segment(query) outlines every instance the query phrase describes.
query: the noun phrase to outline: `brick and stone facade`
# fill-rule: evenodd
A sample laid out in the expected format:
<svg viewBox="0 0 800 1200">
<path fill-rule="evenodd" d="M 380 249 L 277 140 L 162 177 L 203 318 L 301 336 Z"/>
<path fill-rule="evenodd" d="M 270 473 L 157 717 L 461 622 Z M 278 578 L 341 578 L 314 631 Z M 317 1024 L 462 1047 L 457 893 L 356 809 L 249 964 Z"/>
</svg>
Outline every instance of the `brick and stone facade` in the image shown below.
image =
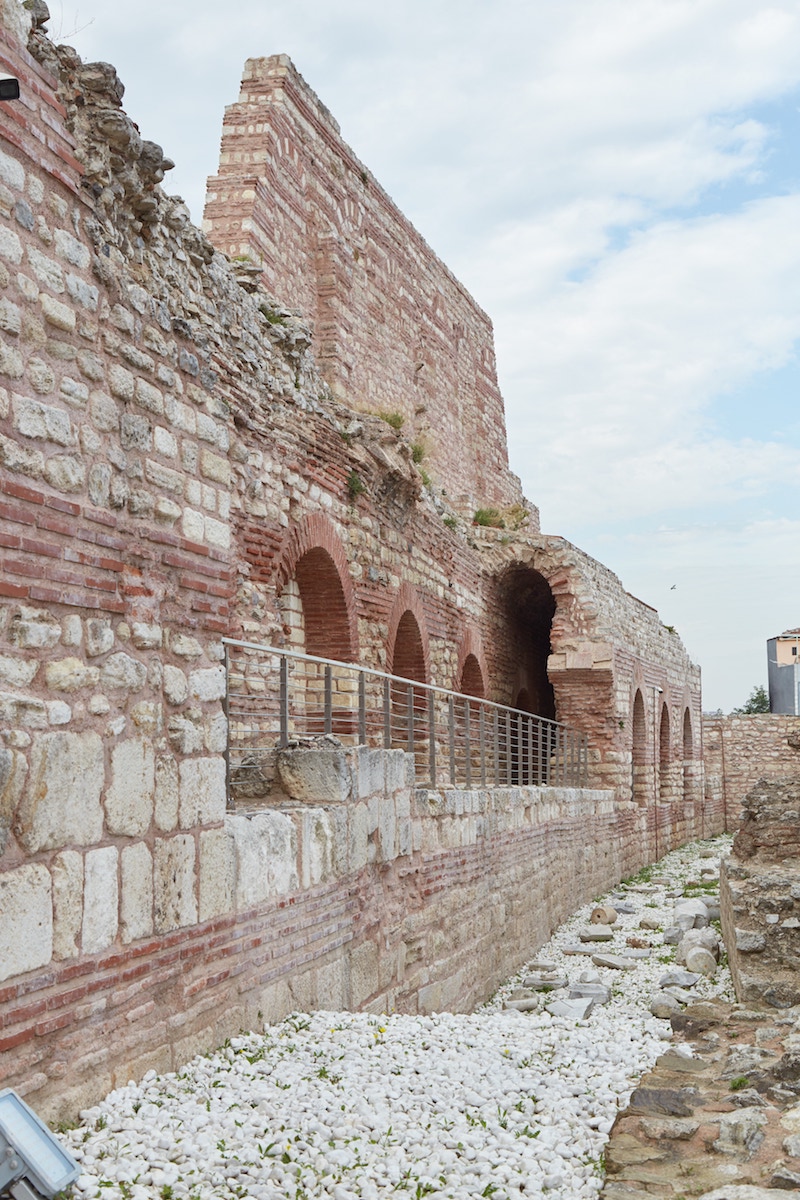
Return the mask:
<svg viewBox="0 0 800 1200">
<path fill-rule="evenodd" d="M 800 718 L 784 714 L 769 713 L 742 715 L 703 715 L 703 750 L 706 800 L 709 806 L 722 811 L 724 828 L 734 830 L 739 825 L 747 794 L 762 781 L 778 780 L 798 775 L 800 768 Z"/>
<path fill-rule="evenodd" d="M 256 180 L 258 239 L 243 227 L 245 192 L 225 161 L 210 194 L 208 240 L 159 186 L 171 164 L 124 113 L 115 70 L 53 45 L 16 0 L 0 0 L 2 66 L 21 80 L 22 99 L 0 110 L 0 1035 L 5 1081 L 62 1114 L 150 1066 L 168 1066 L 258 1018 L 313 1004 L 415 1008 L 474 1004 L 578 903 L 687 837 L 717 829 L 720 807 L 702 803 L 699 675 L 676 636 L 606 568 L 560 538 L 544 535 L 508 467 L 489 322 L 344 146 L 333 123 L 285 59 L 247 64 L 243 104 L 261 104 L 275 83 L 291 100 L 265 117 L 263 165 L 247 167 Z M 226 793 L 224 636 L 348 659 L 550 715 L 589 734 L 590 790 L 518 789 L 433 795 L 413 789 L 404 755 L 355 756 L 347 801 L 308 803 L 285 791 L 260 807 L 234 806 Z M 346 218 L 316 245 L 320 211 L 335 200 Z M 505 529 L 472 525 L 473 506 L 496 508 Z M 270 153 L 272 116 L 287 152 Z M 307 163 L 319 139 L 310 207 Z M 385 413 L 405 415 L 398 431 Z"/>
</svg>

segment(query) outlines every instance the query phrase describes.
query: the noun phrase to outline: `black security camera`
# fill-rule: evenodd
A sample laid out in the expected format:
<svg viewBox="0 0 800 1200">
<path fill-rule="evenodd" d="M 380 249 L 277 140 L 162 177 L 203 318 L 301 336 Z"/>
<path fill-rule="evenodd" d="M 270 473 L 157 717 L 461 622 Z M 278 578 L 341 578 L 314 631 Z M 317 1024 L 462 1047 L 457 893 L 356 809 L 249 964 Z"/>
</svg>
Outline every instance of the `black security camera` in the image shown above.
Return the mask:
<svg viewBox="0 0 800 1200">
<path fill-rule="evenodd" d="M 0 101 L 15 100 L 20 98 L 20 90 L 19 81 L 16 77 L 4 75 L 0 75 Z"/>
</svg>

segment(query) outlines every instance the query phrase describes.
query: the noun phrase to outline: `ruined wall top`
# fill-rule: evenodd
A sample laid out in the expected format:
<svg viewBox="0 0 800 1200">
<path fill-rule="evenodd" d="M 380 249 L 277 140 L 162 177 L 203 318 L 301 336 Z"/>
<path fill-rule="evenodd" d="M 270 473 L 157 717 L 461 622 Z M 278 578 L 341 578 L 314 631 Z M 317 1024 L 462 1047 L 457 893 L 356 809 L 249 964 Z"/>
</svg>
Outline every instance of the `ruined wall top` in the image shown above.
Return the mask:
<svg viewBox="0 0 800 1200">
<path fill-rule="evenodd" d="M 403 417 L 403 432 L 424 454 L 426 469 L 464 514 L 486 506 L 511 506 L 522 500 L 518 479 L 509 472 L 503 404 L 497 382 L 493 333 L 489 318 L 439 259 L 341 137 L 337 123 L 285 55 L 247 60 L 238 101 L 225 110 L 219 175 L 209 180 L 204 230 L 217 249 L 261 268 L 260 281 L 265 290 L 298 309 L 313 325 L 316 359 L 335 397 L 358 410 Z"/>
</svg>

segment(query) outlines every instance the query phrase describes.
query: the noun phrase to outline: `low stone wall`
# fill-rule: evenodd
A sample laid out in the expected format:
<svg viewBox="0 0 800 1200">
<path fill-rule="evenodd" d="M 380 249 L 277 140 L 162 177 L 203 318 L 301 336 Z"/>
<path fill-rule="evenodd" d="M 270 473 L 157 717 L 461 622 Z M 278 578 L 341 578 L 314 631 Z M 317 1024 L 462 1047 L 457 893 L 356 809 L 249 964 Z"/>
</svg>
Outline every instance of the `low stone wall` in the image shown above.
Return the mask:
<svg viewBox="0 0 800 1200">
<path fill-rule="evenodd" d="M 782 714 L 710 716 L 703 714 L 703 755 L 705 763 L 705 801 L 723 809 L 725 829 L 735 829 L 739 823 L 746 795 L 760 780 L 787 777 L 800 771 L 800 718 Z"/>
<path fill-rule="evenodd" d="M 0 1041 L 6 1081 L 50 1117 L 64 1117 L 151 1067 L 169 1070 L 242 1028 L 279 1018 L 295 1008 L 363 1008 L 414 1012 L 473 1008 L 548 938 L 552 930 L 575 908 L 648 860 L 647 814 L 633 804 L 615 802 L 611 792 L 529 788 L 437 792 L 413 788 L 412 762 L 403 751 L 358 750 L 342 756 L 343 789 L 320 806 L 305 772 L 306 802 L 291 798 L 276 808 L 226 814 L 215 826 L 158 839 L 152 849 L 141 842 L 61 852 L 4 874 L 0 956 L 7 982 L 0 989 Z M 96 933 L 79 952 L 68 928 Z M 118 905 L 123 920 L 110 941 Z"/>
<path fill-rule="evenodd" d="M 746 796 L 743 821 L 735 838 L 730 858 L 723 865 L 721 875 L 721 920 L 737 999 L 761 1007 L 786 1008 L 800 1003 L 800 977 L 797 970 L 800 949 L 800 778 L 762 782 Z"/>
</svg>

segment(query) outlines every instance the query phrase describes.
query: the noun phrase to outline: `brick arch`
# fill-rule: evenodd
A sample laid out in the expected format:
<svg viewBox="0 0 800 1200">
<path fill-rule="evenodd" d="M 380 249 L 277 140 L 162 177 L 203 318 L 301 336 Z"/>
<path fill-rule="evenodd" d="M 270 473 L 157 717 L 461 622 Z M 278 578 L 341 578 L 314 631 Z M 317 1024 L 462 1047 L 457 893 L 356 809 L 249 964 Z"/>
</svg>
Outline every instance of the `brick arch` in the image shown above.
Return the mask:
<svg viewBox="0 0 800 1200">
<path fill-rule="evenodd" d="M 487 682 L 488 678 L 480 635 L 471 627 L 465 631 L 459 650 L 454 690 L 477 697 L 485 697 L 487 693 Z"/>
<path fill-rule="evenodd" d="M 387 670 L 391 673 L 422 682 L 428 682 L 430 673 L 430 650 L 424 610 L 421 601 L 414 588 L 409 583 L 403 583 L 398 591 L 389 620 L 387 643 Z"/>
<path fill-rule="evenodd" d="M 304 620 L 306 653 L 321 657 L 347 661 L 358 661 L 358 632 L 355 595 L 345 550 L 332 523 L 322 514 L 316 513 L 309 516 L 289 533 L 276 567 L 276 591 L 279 598 L 291 581 L 297 585 Z"/>
<path fill-rule="evenodd" d="M 642 689 L 637 687 L 634 695 L 632 707 L 632 799 L 643 806 L 647 801 L 649 788 L 648 783 L 647 726 L 646 708 Z"/>
<path fill-rule="evenodd" d="M 669 799 L 671 751 L 670 740 L 670 721 L 668 704 L 664 702 L 661 706 L 661 710 L 659 722 L 659 799 L 663 802 Z"/>
</svg>

